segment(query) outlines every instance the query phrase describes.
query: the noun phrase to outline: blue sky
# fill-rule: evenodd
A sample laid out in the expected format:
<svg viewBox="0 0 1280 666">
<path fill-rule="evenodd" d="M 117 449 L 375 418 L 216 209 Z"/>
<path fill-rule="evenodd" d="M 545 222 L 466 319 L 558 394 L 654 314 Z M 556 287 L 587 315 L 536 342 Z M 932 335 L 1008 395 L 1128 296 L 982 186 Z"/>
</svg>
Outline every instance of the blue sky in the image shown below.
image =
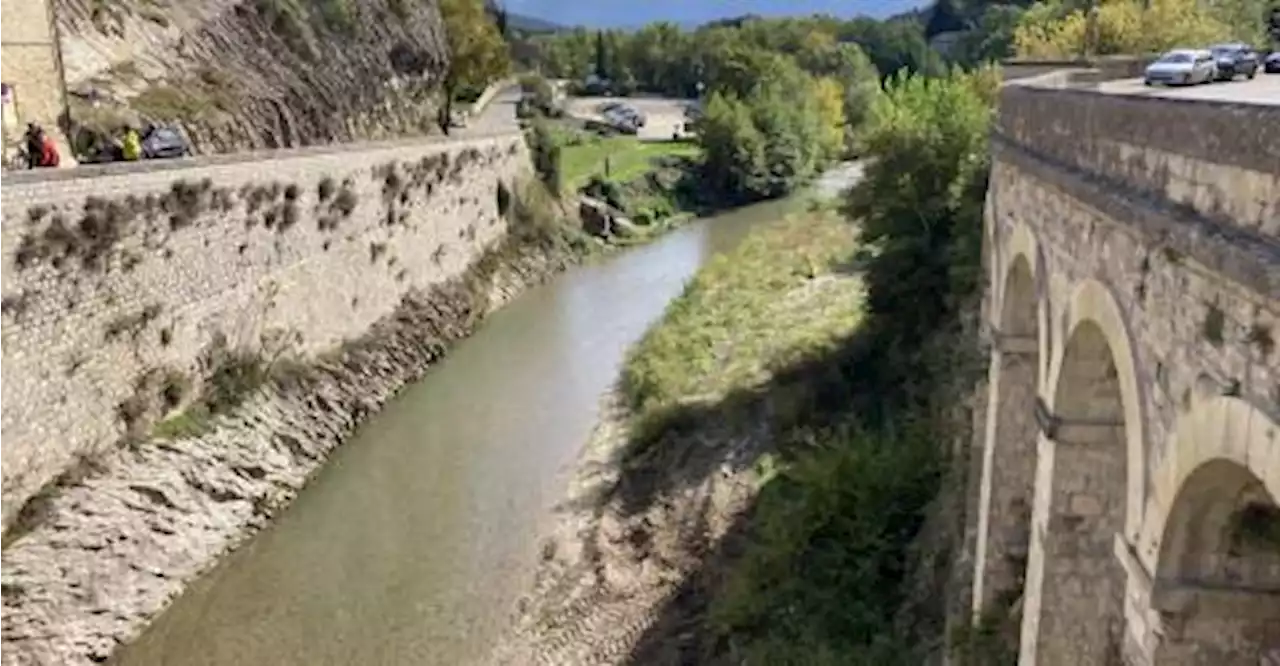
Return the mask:
<svg viewBox="0 0 1280 666">
<path fill-rule="evenodd" d="M 862 14 L 881 18 L 927 4 L 926 0 L 746 0 L 716 2 L 705 0 L 507 0 L 506 5 L 510 11 L 568 25 L 585 25 L 593 27 L 633 27 L 657 20 L 668 20 L 687 25 L 750 13 L 765 15 L 801 15 L 824 13 L 847 17 Z"/>
</svg>

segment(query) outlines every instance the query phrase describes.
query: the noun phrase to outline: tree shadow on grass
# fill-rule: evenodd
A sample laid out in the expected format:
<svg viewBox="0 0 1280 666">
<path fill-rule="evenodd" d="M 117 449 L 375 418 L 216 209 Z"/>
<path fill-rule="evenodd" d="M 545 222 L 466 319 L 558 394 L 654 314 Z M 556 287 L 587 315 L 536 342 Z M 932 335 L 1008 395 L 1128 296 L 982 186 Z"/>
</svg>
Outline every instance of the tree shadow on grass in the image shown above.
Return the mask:
<svg viewBox="0 0 1280 666">
<path fill-rule="evenodd" d="M 832 473 L 828 479 L 878 486 L 859 496 L 871 509 L 843 498 L 840 511 L 877 515 L 851 518 L 861 524 L 819 528 L 810 537 L 816 542 L 855 535 L 864 544 L 846 549 L 796 542 L 794 550 L 776 558 L 771 566 L 782 566 L 788 591 L 778 593 L 797 605 L 795 616 L 811 613 L 819 621 L 799 629 L 752 626 L 751 621 L 769 622 L 777 609 L 747 613 L 747 624 L 734 623 L 734 635 L 803 636 L 804 648 L 793 653 L 782 642 L 769 650 L 768 665 L 874 664 L 880 666 L 923 663 L 924 654 L 937 653 L 945 615 L 939 596 L 952 572 L 950 550 L 957 542 L 952 519 L 938 520 L 925 508 L 940 501 L 940 446 L 931 453 L 900 456 L 884 465 L 881 475 Z M 637 516 L 672 497 L 688 497 L 715 475 L 731 476 L 760 465 L 766 453 L 784 461 L 809 457 L 820 465 L 850 465 L 850 458 L 832 448 L 816 451 L 812 433 L 839 431 L 834 447 L 870 432 L 894 430 L 893 421 L 929 387 L 909 387 L 917 366 L 895 354 L 891 328 L 879 329 L 870 321 L 829 352 L 807 357 L 775 371 L 767 384 L 733 392 L 717 402 L 678 406 L 638 424 L 617 460 L 621 472 L 598 506 L 611 505 L 623 518 Z M 743 553 L 769 521 L 778 520 L 778 503 L 793 502 L 800 488 L 790 479 L 773 475 L 733 518 L 723 537 L 711 542 L 705 522 L 709 504 L 685 514 L 686 524 L 660 526 L 675 533 L 685 552 L 698 561 L 657 611 L 656 619 L 635 643 L 627 663 L 636 665 L 745 663 L 732 644 L 713 641 L 708 609 L 742 562 Z M 923 551 L 911 551 L 921 530 L 938 534 Z M 862 446 L 863 456 L 876 445 L 897 445 L 894 435 L 881 436 Z M 883 464 L 896 454 L 871 455 L 851 464 Z M 643 556 L 654 552 L 640 542 L 654 534 L 639 534 L 631 546 Z M 843 600 L 832 596 L 870 590 L 869 598 Z M 802 512 L 799 520 L 819 524 L 826 518 Z M 859 646 L 858 655 L 848 654 L 850 644 Z"/>
</svg>

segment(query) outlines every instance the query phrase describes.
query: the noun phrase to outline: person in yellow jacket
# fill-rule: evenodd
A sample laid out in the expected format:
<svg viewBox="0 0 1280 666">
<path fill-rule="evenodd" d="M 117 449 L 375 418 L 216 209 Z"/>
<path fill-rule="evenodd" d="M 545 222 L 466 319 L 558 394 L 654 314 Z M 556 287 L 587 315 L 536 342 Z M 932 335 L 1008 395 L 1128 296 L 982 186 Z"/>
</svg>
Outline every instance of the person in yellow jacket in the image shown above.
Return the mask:
<svg viewBox="0 0 1280 666">
<path fill-rule="evenodd" d="M 126 128 L 121 146 L 123 159 L 127 161 L 135 161 L 140 159 L 142 155 L 141 138 L 137 130 L 131 126 Z"/>
</svg>

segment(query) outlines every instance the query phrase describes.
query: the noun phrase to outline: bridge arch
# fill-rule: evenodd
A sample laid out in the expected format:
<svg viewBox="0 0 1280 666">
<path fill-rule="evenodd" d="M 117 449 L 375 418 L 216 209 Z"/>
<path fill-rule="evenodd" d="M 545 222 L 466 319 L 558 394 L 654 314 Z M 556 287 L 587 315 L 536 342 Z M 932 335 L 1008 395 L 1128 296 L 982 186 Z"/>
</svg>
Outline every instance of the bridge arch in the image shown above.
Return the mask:
<svg viewBox="0 0 1280 666">
<path fill-rule="evenodd" d="M 1134 540 L 1141 523 L 1145 458 L 1143 413 L 1134 348 L 1122 310 L 1110 290 L 1100 282 L 1087 279 L 1074 289 L 1067 311 L 1066 335 L 1049 373 L 1044 403 L 1038 407 L 1044 432 L 1040 439 L 1036 467 L 1033 539 L 1028 562 L 1025 613 L 1022 626 L 1022 664 L 1102 665 L 1118 661 L 1124 634 L 1124 595 L 1128 578 L 1114 551 L 1117 533 Z"/>
<path fill-rule="evenodd" d="M 1161 638 L 1154 647 L 1153 662 L 1173 666 L 1259 664 L 1266 650 L 1274 650 L 1280 658 L 1280 491 L 1280 423 L 1239 397 L 1218 396 L 1200 401 L 1179 422 L 1166 455 L 1154 477 L 1143 537 L 1144 551 L 1157 553 L 1150 603 L 1160 619 Z"/>
<path fill-rule="evenodd" d="M 1042 376 L 1042 265 L 1035 238 L 1024 225 L 1015 226 L 1001 255 L 1007 261 L 1000 267 L 990 371 L 990 396 L 983 454 L 972 604 L 976 617 L 988 609 L 1003 610 L 1013 608 L 1023 589 L 1031 529 L 1031 515 L 1035 469 L 1037 429 L 1034 414 Z M 1012 624 L 1011 633 L 1016 637 L 1018 622 L 1017 616 L 1008 619 Z"/>
<path fill-rule="evenodd" d="M 1102 336 L 1111 354 L 1119 396 L 1119 413 L 1125 424 L 1123 443 L 1126 465 L 1124 522 L 1123 533 L 1131 541 L 1136 543 L 1143 518 L 1144 499 L 1147 493 L 1144 394 L 1137 363 L 1136 346 L 1123 311 L 1113 293 L 1107 286 L 1097 280 L 1085 280 L 1074 289 L 1068 305 L 1066 333 L 1063 348 L 1051 366 L 1046 383 L 1046 404 L 1052 405 L 1055 416 L 1064 416 L 1058 403 L 1064 399 L 1070 400 L 1070 390 L 1064 391 L 1064 368 L 1068 367 L 1067 344 L 1085 323 L 1095 328 Z"/>
<path fill-rule="evenodd" d="M 1036 325 L 1039 344 L 1039 366 L 1036 389 L 1042 392 L 1048 376 L 1051 345 L 1049 321 L 1049 309 L 1046 268 L 1041 247 L 1033 231 L 1028 225 L 1015 225 L 1009 237 L 1003 254 L 1010 259 L 1004 268 L 1001 284 L 1006 287 L 1010 284 L 1009 276 L 1014 269 L 1019 256 L 1025 261 L 1033 278 L 1034 295 L 1036 300 Z"/>
</svg>

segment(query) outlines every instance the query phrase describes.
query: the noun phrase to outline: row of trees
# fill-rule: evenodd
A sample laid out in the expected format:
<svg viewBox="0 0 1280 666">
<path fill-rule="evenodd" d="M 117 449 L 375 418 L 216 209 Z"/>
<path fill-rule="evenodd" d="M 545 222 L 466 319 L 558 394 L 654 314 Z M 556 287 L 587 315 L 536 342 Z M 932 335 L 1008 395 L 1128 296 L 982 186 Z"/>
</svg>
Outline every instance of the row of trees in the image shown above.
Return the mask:
<svg viewBox="0 0 1280 666">
<path fill-rule="evenodd" d="M 845 110 L 845 89 L 835 78 L 811 76 L 787 57 L 760 51 L 756 63 L 737 74 L 758 73 L 717 87 L 708 98 L 698 129 L 699 140 L 704 150 L 705 186 L 729 201 L 748 201 L 785 195 L 816 173 L 824 164 L 844 151 L 846 139 L 852 132 Z M 854 104 L 860 108 L 866 105 L 860 100 Z"/>
<path fill-rule="evenodd" d="M 830 60 L 842 58 L 836 47 L 857 45 L 885 77 L 901 69 L 937 74 L 946 70 L 939 55 L 927 47 L 922 24 L 907 18 L 885 21 L 863 18 L 845 21 L 823 16 L 771 19 L 748 16 L 709 24 L 689 32 L 670 22 L 655 22 L 634 31 L 592 31 L 583 28 L 532 38 L 533 48 L 521 52 L 523 64 L 554 78 L 582 79 L 594 73 L 611 81 L 624 91 L 635 90 L 680 96 L 697 95 L 699 83 L 714 88 L 717 66 L 731 49 L 750 49 L 791 54 L 808 70 L 831 68 Z"/>
<path fill-rule="evenodd" d="M 549 76 L 578 78 L 591 71 L 615 83 L 621 91 L 640 90 L 681 97 L 703 96 L 705 102 L 696 132 L 705 154 L 704 188 L 723 201 L 742 202 L 785 195 L 812 176 L 829 160 L 857 150 L 857 132 L 880 85 L 879 71 L 859 45 L 841 39 L 846 24 L 830 18 L 774 19 L 746 18 L 720 22 L 689 33 L 669 23 L 654 23 L 634 32 L 580 30 L 541 37 L 536 66 Z"/>
<path fill-rule="evenodd" d="M 1099 0 L 1092 21 L 1088 7 L 1078 0 L 1045 0 L 1034 5 L 1021 15 L 1013 32 L 1013 42 L 1019 56 L 1056 58 L 1080 55 L 1085 51 L 1086 37 L 1092 23 L 1094 33 L 1088 48 L 1092 55 L 1157 53 L 1171 48 L 1201 45 L 1224 40 L 1241 40 L 1262 47 L 1268 43 L 1267 20 L 1272 3 L 1267 0 Z"/>
</svg>

